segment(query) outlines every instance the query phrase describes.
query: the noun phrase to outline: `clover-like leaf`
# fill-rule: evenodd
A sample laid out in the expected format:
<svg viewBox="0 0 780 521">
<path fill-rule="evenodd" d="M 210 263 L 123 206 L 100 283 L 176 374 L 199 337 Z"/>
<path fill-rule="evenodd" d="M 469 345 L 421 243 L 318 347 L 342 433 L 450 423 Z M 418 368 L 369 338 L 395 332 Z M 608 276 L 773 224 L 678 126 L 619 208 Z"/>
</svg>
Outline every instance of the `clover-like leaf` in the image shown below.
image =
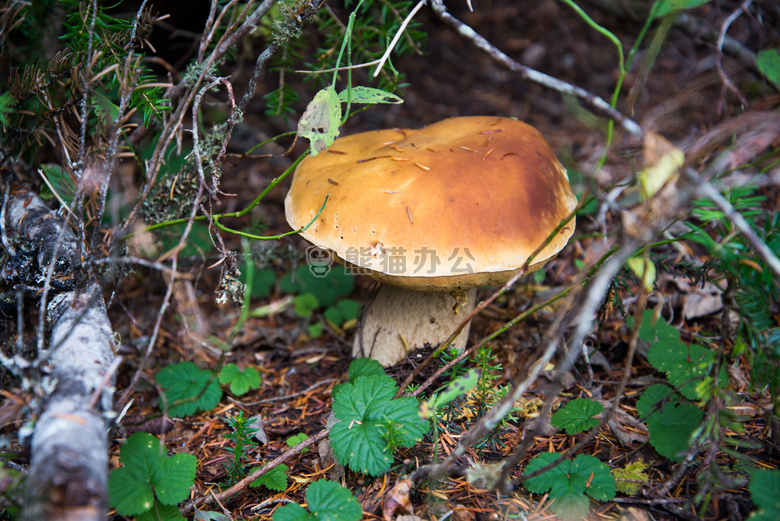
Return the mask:
<svg viewBox="0 0 780 521">
<path fill-rule="evenodd" d="M 229 384 L 229 388 L 232 393 L 237 396 L 245 394 L 251 389 L 258 389 L 262 381 L 260 375 L 256 369 L 252 367 L 248 367 L 242 371 L 236 364 L 231 363 L 226 365 L 219 373 L 219 382 L 223 385 Z"/>
<path fill-rule="evenodd" d="M 428 429 L 428 423 L 421 420 L 417 414 L 418 400 L 412 397 L 393 399 L 397 388 L 393 379 L 387 376 L 358 376 L 353 383 L 340 384 L 333 392 L 333 411 L 339 422 L 334 425 L 330 433 L 331 446 L 338 461 L 356 471 L 373 475 L 380 474 L 388 469 L 392 461 L 392 449 L 386 437 L 388 433 L 388 423 L 392 425 L 393 445 L 407 447 L 417 442 Z"/>
<path fill-rule="evenodd" d="M 310 484 L 306 492 L 306 500 L 309 511 L 296 504 L 290 504 L 280 508 L 273 514 L 273 521 L 359 521 L 362 515 L 362 508 L 350 491 L 342 487 L 336 482 L 324 480 L 319 480 Z"/>
<path fill-rule="evenodd" d="M 279 465 L 250 483 L 250 487 L 257 487 L 264 486 L 270 490 L 281 492 L 287 488 L 288 479 L 287 472 L 289 471 L 289 467 L 283 463 Z"/>
<path fill-rule="evenodd" d="M 596 401 L 585 398 L 577 398 L 569 402 L 554 413 L 551 418 L 551 422 L 555 427 L 564 429 L 568 435 L 572 435 L 582 432 L 598 425 L 599 421 L 595 416 L 601 413 L 604 409 L 603 405 Z"/>
<path fill-rule="evenodd" d="M 204 411 L 212 409 L 218 405 L 222 395 L 218 382 L 211 371 L 199 369 L 193 362 L 180 362 L 171 365 L 160 371 L 156 376 L 157 383 L 163 388 L 168 406 L 168 414 L 173 417 L 181 417 L 193 415 L 198 411 Z M 163 409 L 163 401 L 161 397 L 159 406 Z"/>
</svg>

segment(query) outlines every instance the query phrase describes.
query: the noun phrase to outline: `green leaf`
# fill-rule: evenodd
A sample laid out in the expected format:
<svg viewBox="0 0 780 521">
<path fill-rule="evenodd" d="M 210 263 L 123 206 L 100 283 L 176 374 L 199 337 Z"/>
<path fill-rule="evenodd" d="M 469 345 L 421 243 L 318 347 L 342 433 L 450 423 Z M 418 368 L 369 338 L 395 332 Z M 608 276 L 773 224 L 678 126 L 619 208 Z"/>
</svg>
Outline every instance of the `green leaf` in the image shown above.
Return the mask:
<svg viewBox="0 0 780 521">
<path fill-rule="evenodd" d="M 352 361 L 349 366 L 348 373 L 348 381 L 351 383 L 355 383 L 358 377 L 363 376 L 385 376 L 385 371 L 381 364 L 376 360 L 369 358 L 360 358 Z"/>
<path fill-rule="evenodd" d="M 777 49 L 764 49 L 766 50 L 759 51 L 756 57 L 756 65 L 760 72 L 772 83 L 778 88 L 780 88 L 780 54 Z"/>
<path fill-rule="evenodd" d="M 578 454 L 571 463 L 570 479 L 585 479 L 585 492 L 592 498 L 599 501 L 610 501 L 615 497 L 616 491 L 616 484 L 608 466 L 595 457 L 587 454 Z"/>
<path fill-rule="evenodd" d="M 180 453 L 168 458 L 164 459 L 158 470 L 152 477 L 152 484 L 155 489 L 155 493 L 161 504 L 168 505 L 175 505 L 184 500 L 189 496 L 190 488 L 194 481 L 197 463 L 197 458 L 190 454 Z"/>
<path fill-rule="evenodd" d="M 301 443 L 309 438 L 306 434 L 302 433 L 297 434 L 292 436 L 287 439 L 286 443 L 289 447 L 293 447 Z M 304 454 L 310 451 L 307 447 L 301 451 L 301 454 Z"/>
<path fill-rule="evenodd" d="M 287 275 L 280 280 L 280 289 L 284 292 L 294 294 L 312 293 L 316 298 L 320 306 L 327 307 L 332 305 L 340 298 L 345 297 L 351 293 L 354 287 L 354 276 L 342 267 L 335 267 L 324 277 L 316 277 L 305 264 L 297 268 L 293 275 Z"/>
<path fill-rule="evenodd" d="M 165 505 L 155 502 L 152 508 L 141 514 L 135 517 L 135 521 L 186 521 L 186 518 L 182 516 L 178 508 L 174 505 Z"/>
<path fill-rule="evenodd" d="M 639 493 L 642 483 L 648 483 L 649 477 L 645 471 L 648 467 L 641 459 L 625 466 L 624 468 L 618 468 L 612 469 L 612 474 L 615 480 L 617 489 L 620 492 L 629 495 L 635 495 Z"/>
<path fill-rule="evenodd" d="M 341 299 L 333 306 L 328 307 L 323 314 L 326 319 L 338 327 L 342 326 L 347 321 L 356 319 L 357 317 L 360 305 L 359 302 L 349 299 Z"/>
<path fill-rule="evenodd" d="M 324 331 L 324 327 L 321 321 L 316 323 L 310 324 L 307 328 L 308 335 L 312 338 L 317 338 L 321 337 Z"/>
<path fill-rule="evenodd" d="M 289 471 L 289 467 L 285 464 L 281 464 L 250 483 L 250 487 L 257 487 L 264 486 L 270 490 L 281 492 L 287 488 L 288 479 L 287 472 Z"/>
<path fill-rule="evenodd" d="M 151 509 L 154 504 L 154 494 L 162 505 L 174 505 L 188 497 L 190 488 L 194 481 L 197 460 L 193 455 L 181 453 L 169 458 L 165 456 L 158 438 L 146 433 L 135 433 L 127 439 L 120 450 L 120 461 L 124 467 L 113 470 L 109 477 L 109 505 L 117 509 L 118 514 L 129 516 L 138 515 Z"/>
<path fill-rule="evenodd" d="M 647 419 L 652 413 L 661 410 L 655 408 L 656 404 L 674 394 L 673 390 L 667 386 L 662 384 L 656 384 L 645 390 L 636 405 L 638 416 L 642 419 Z M 679 401 L 673 395 L 671 401 L 675 402 Z"/>
<path fill-rule="evenodd" d="M 290 504 L 278 509 L 273 516 L 273 521 L 357 521 L 361 519 L 362 513 L 362 507 L 348 489 L 343 488 L 336 482 L 324 480 L 320 480 L 312 483 L 306 491 L 306 499 L 308 508 L 311 514 L 297 504 Z"/>
<path fill-rule="evenodd" d="M 346 103 L 349 96 L 350 103 L 365 104 L 378 104 L 383 103 L 388 104 L 398 104 L 403 103 L 403 99 L 389 92 L 379 89 L 362 86 L 357 86 L 350 89 L 346 89 L 339 93 L 339 97 L 340 101 Z"/>
<path fill-rule="evenodd" d="M 480 375 L 480 371 L 476 369 L 472 369 L 465 374 L 455 379 L 441 392 L 436 394 L 431 398 L 421 403 L 419 410 L 419 416 L 423 419 L 428 419 L 432 418 L 438 408 L 449 403 L 458 397 L 466 394 L 478 383 Z"/>
<path fill-rule="evenodd" d="M 595 416 L 601 413 L 605 408 L 598 402 L 585 398 L 578 398 L 572 400 L 563 407 L 559 409 L 552 415 L 551 422 L 555 427 L 564 429 L 567 434 L 572 435 L 582 432 L 598 425 L 599 421 Z"/>
<path fill-rule="evenodd" d="M 660 341 L 653 345 L 648 352 L 648 359 L 656 370 L 665 372 L 669 381 L 675 386 L 680 387 L 680 391 L 687 399 L 696 400 L 703 398 L 702 393 L 697 387 L 710 373 L 715 360 L 714 355 L 711 350 L 697 344 L 688 345 L 678 340 Z"/>
<path fill-rule="evenodd" d="M 206 511 L 195 509 L 194 516 L 194 521 L 232 521 L 230 517 L 220 512 Z"/>
<path fill-rule="evenodd" d="M 748 521 L 773 521 L 777 518 L 777 514 L 780 509 L 780 470 L 775 469 L 771 470 L 761 470 L 755 471 L 752 475 L 749 487 L 751 498 L 757 509 L 749 516 Z"/>
<path fill-rule="evenodd" d="M 219 382 L 223 385 L 229 384 L 229 389 L 234 395 L 239 396 L 245 394 L 251 389 L 256 389 L 260 387 L 261 381 L 260 375 L 256 369 L 252 367 L 248 367 L 242 371 L 236 364 L 231 363 L 226 365 L 219 373 Z"/>
<path fill-rule="evenodd" d="M 339 462 L 359 472 L 374 475 L 378 475 L 389 469 L 392 459 L 392 450 L 386 438 L 388 421 L 394 423 L 393 438 L 396 445 L 406 447 L 414 445 L 428 431 L 428 423 L 421 420 L 417 414 L 418 400 L 412 397 L 393 399 L 397 388 L 393 379 L 384 375 L 378 376 L 358 376 L 353 383 L 344 383 L 333 391 L 333 411 L 339 422 L 332 428 L 330 436 L 331 446 Z"/>
<path fill-rule="evenodd" d="M 652 14 L 654 18 L 658 18 L 675 11 L 691 9 L 708 3 L 711 0 L 660 0 L 654 7 Z"/>
<path fill-rule="evenodd" d="M 541 494 L 549 492 L 551 498 L 555 500 L 551 508 L 559 517 L 568 520 L 578 520 L 588 512 L 588 503 L 585 493 L 597 500 L 606 501 L 613 499 L 616 491 L 615 481 L 606 465 L 593 456 L 580 454 L 573 460 L 565 460 L 560 464 L 534 478 L 526 480 L 524 484 L 529 491 Z M 561 456 L 557 453 L 543 453 L 531 460 L 525 469 L 525 474 L 529 474 L 550 464 Z"/>
<path fill-rule="evenodd" d="M 4 92 L 0 97 L 0 125 L 4 126 L 8 126 L 10 123 L 6 115 L 14 113 L 11 107 L 15 102 L 10 92 Z"/>
<path fill-rule="evenodd" d="M 313 312 L 319 305 L 317 298 L 312 293 L 306 293 L 294 297 L 294 311 L 296 315 L 303 318 L 307 318 L 311 316 Z"/>
<path fill-rule="evenodd" d="M 180 362 L 171 365 L 160 371 L 155 378 L 157 382 L 164 391 L 169 409 L 168 414 L 173 417 L 183 417 L 192 415 L 199 411 L 204 411 L 212 409 L 218 405 L 222 395 L 219 383 L 211 371 L 199 369 L 193 362 Z M 160 407 L 163 408 L 163 401 L 160 397 Z"/>
<path fill-rule="evenodd" d="M 339 128 L 342 114 L 340 100 L 333 86 L 331 85 L 319 91 L 307 107 L 300 119 L 297 128 L 298 136 L 309 139 L 311 147 L 311 155 L 315 156 L 322 152 L 332 145 L 339 133 Z"/>
<path fill-rule="evenodd" d="M 674 461 L 678 462 L 683 459 L 679 455 L 689 448 L 691 436 L 703 418 L 703 412 L 696 405 L 689 403 L 666 403 L 662 411 L 652 414 L 647 420 L 650 442 L 658 453 Z"/>
</svg>

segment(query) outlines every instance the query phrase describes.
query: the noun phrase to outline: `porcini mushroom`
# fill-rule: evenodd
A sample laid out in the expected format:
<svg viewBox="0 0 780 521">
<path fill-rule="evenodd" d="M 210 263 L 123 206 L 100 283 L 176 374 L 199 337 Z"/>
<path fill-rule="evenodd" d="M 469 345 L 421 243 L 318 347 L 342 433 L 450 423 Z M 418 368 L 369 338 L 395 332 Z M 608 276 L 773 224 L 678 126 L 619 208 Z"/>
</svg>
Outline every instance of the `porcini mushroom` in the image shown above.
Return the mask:
<svg viewBox="0 0 780 521">
<path fill-rule="evenodd" d="M 371 131 L 340 138 L 322 154 L 304 159 L 297 168 L 285 204 L 287 221 L 298 230 L 313 220 L 329 193 L 327 205 L 313 224 L 300 235 L 315 245 L 331 251 L 339 262 L 384 284 L 364 315 L 353 348 L 354 356 L 370 356 L 387 367 L 406 357 L 407 349 L 445 340 L 474 306 L 476 287 L 506 283 L 577 205 L 566 172 L 542 135 L 532 127 L 514 119 L 493 117 L 462 117 L 447 119 L 419 130 L 401 129 Z M 564 225 L 532 261 L 529 272 L 538 269 L 564 247 L 574 230 L 574 219 Z M 456 347 L 466 345 L 468 329 L 456 338 Z"/>
</svg>

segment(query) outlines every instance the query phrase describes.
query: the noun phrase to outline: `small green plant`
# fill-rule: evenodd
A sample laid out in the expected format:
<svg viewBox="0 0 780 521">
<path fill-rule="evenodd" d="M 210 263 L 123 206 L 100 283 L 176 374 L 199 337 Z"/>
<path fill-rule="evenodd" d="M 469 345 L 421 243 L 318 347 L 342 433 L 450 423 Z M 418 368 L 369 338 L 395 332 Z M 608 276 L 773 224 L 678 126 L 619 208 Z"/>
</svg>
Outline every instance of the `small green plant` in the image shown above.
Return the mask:
<svg viewBox="0 0 780 521">
<path fill-rule="evenodd" d="M 410 447 L 420 440 L 428 429 L 428 422 L 421 420 L 417 412 L 419 401 L 413 397 L 394 398 L 397 388 L 395 381 L 386 375 L 378 362 L 367 359 L 357 359 L 350 364 L 349 382 L 338 385 L 333 391 L 333 412 L 339 421 L 333 427 L 330 434 L 331 446 L 338 461 L 355 471 L 372 475 L 380 475 L 391 467 L 393 449 L 397 447 Z"/>
<path fill-rule="evenodd" d="M 289 471 L 289 467 L 284 464 L 280 464 L 250 483 L 250 487 L 258 487 L 263 486 L 271 491 L 282 492 L 287 488 L 288 480 L 287 472 Z"/>
<path fill-rule="evenodd" d="M 226 464 L 228 475 L 228 484 L 231 485 L 237 481 L 245 475 L 244 466 L 242 462 L 245 452 L 258 445 L 252 438 L 259 429 L 252 427 L 255 417 L 249 417 L 244 415 L 242 410 L 236 416 L 228 417 L 226 421 L 231 430 L 224 437 L 234 442 L 234 446 L 232 450 L 232 457 Z"/>
<path fill-rule="evenodd" d="M 649 434 L 649 441 L 659 454 L 678 462 L 683 459 L 681 455 L 690 448 L 692 435 L 703 419 L 703 411 L 693 403 L 680 400 L 671 388 L 661 384 L 651 386 L 645 390 L 636 405 L 637 412 L 641 418 L 646 418 Z"/>
<path fill-rule="evenodd" d="M 336 481 L 320 480 L 310 484 L 306 492 L 306 499 L 308 511 L 299 505 L 295 504 L 288 504 L 276 510 L 273 516 L 273 521 L 357 521 L 361 519 L 362 513 L 362 507 L 348 489 L 341 487 Z"/>
<path fill-rule="evenodd" d="M 568 402 L 567 404 L 559 409 L 552 415 L 551 420 L 552 425 L 565 430 L 567 434 L 571 435 L 576 434 L 595 427 L 599 423 L 599 419 L 595 417 L 601 413 L 604 409 L 603 405 L 593 400 L 585 398 L 578 398 Z"/>
<path fill-rule="evenodd" d="M 242 370 L 235 364 L 231 363 L 226 365 L 219 373 L 219 383 L 223 385 L 229 385 L 230 392 L 237 396 L 245 394 L 251 389 L 256 389 L 260 387 L 261 381 L 261 376 L 255 368 L 251 367 Z"/>
<path fill-rule="evenodd" d="M 191 362 L 178 362 L 167 367 L 156 374 L 156 382 L 163 389 L 165 400 L 160 396 L 160 407 L 164 409 L 167 403 L 167 414 L 172 417 L 183 417 L 190 416 L 199 411 L 206 411 L 212 409 L 218 405 L 222 395 L 216 375 L 212 371 L 201 369 Z"/>
<path fill-rule="evenodd" d="M 308 439 L 307 435 L 303 433 L 299 433 L 295 435 L 290 437 L 286 440 L 286 444 L 291 448 Z M 301 451 L 301 455 L 306 453 L 309 452 L 309 448 L 305 448 Z"/>
<path fill-rule="evenodd" d="M 616 482 L 617 491 L 629 495 L 635 495 L 639 493 L 641 486 L 649 481 L 649 475 L 645 472 L 648 465 L 641 460 L 627 464 L 624 468 L 616 468 L 612 469 L 612 474 Z"/>
<path fill-rule="evenodd" d="M 185 518 L 180 515 L 176 505 L 187 498 L 194 481 L 197 461 L 194 455 L 181 453 L 168 457 L 164 448 L 156 437 L 146 433 L 137 433 L 130 436 L 120 448 L 120 461 L 123 466 L 111 472 L 108 483 L 109 505 L 115 508 L 120 515 L 129 516 L 136 516 L 136 520 L 146 520 L 159 519 L 183 521 Z"/>
<path fill-rule="evenodd" d="M 753 474 L 749 485 L 752 501 L 758 508 L 749 516 L 748 521 L 770 521 L 777 518 L 777 514 L 780 509 L 780 470 L 775 469 L 773 470 L 757 470 Z"/>
<path fill-rule="evenodd" d="M 571 460 L 567 460 L 535 477 L 525 480 L 524 485 L 529 491 L 540 494 L 549 493 L 551 499 L 555 500 L 550 509 L 565 521 L 579 520 L 588 513 L 589 501 L 586 495 L 600 501 L 611 501 L 616 493 L 616 484 L 608 466 L 593 456 L 581 454 Z M 561 455 L 554 452 L 539 454 L 529 462 L 525 471 L 527 475 L 555 462 Z"/>
</svg>

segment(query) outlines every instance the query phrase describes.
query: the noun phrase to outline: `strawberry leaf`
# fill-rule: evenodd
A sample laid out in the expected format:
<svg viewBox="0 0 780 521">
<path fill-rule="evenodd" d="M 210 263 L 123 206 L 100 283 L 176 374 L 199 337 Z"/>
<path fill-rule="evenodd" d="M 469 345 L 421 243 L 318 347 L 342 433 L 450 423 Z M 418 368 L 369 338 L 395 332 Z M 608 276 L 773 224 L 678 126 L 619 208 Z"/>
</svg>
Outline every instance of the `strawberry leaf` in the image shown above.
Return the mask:
<svg viewBox="0 0 780 521">
<path fill-rule="evenodd" d="M 552 415 L 551 422 L 555 427 L 564 429 L 568 435 L 572 435 L 582 432 L 598 425 L 599 421 L 595 416 L 601 413 L 604 409 L 603 405 L 595 401 L 585 398 L 578 398 L 571 401 L 557 411 Z"/>
</svg>

